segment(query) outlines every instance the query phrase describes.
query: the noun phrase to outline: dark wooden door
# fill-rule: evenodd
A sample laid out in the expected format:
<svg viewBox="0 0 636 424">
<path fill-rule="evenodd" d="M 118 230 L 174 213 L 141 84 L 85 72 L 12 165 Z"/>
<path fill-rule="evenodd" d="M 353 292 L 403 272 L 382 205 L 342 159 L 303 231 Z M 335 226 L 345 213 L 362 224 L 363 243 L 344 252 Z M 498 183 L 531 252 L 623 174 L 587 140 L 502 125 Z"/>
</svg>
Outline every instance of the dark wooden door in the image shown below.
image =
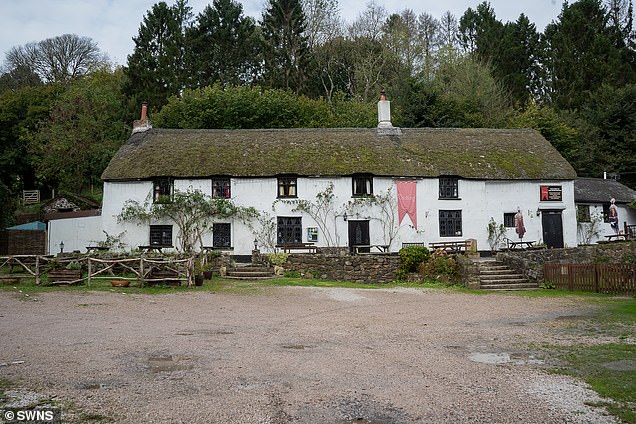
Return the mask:
<svg viewBox="0 0 636 424">
<path fill-rule="evenodd" d="M 564 248 L 563 236 L 562 211 L 548 211 L 544 210 L 541 211 L 542 217 L 543 239 L 548 248 Z"/>
<path fill-rule="evenodd" d="M 351 221 L 350 219 L 348 226 L 348 234 L 349 244 L 350 248 L 357 245 L 370 245 L 369 224 L 369 220 L 357 220 Z M 371 248 L 364 248 L 358 250 L 361 252 L 369 252 Z"/>
</svg>

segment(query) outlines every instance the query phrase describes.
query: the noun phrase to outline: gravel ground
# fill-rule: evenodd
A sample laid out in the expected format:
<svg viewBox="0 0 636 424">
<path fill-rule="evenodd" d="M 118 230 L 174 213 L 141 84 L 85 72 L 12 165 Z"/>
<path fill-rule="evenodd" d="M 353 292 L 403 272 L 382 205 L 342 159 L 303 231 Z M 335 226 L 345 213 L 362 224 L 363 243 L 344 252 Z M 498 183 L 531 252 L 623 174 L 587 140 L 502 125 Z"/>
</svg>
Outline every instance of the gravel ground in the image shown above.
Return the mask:
<svg viewBox="0 0 636 424">
<path fill-rule="evenodd" d="M 18 389 L 7 393 L 8 400 L 41 396 L 57 400 L 63 406 L 64 422 L 84 422 L 79 413 L 107 417 L 118 423 L 581 423 L 613 423 L 603 410 L 584 405 L 599 399 L 576 380 L 546 373 L 548 359 L 535 356 L 528 346 L 546 343 L 568 343 L 560 335 L 564 323 L 589 315 L 592 307 L 570 299 L 534 299 L 496 294 L 474 295 L 422 289 L 376 289 L 288 288 L 263 288 L 241 294 L 201 292 L 164 295 L 132 295 L 119 292 L 47 292 L 27 298 L 17 293 L 0 292 L 0 377 L 16 382 Z"/>
</svg>

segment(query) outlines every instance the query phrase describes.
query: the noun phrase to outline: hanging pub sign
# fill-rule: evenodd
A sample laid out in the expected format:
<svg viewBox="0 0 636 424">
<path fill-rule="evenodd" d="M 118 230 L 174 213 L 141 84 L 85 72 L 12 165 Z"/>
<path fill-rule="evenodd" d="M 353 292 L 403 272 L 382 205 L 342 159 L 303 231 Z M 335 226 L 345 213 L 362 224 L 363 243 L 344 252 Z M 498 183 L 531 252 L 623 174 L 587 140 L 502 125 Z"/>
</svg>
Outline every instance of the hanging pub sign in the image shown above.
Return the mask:
<svg viewBox="0 0 636 424">
<path fill-rule="evenodd" d="M 562 201 L 562 186 L 552 186 L 540 185 L 540 201 Z"/>
</svg>

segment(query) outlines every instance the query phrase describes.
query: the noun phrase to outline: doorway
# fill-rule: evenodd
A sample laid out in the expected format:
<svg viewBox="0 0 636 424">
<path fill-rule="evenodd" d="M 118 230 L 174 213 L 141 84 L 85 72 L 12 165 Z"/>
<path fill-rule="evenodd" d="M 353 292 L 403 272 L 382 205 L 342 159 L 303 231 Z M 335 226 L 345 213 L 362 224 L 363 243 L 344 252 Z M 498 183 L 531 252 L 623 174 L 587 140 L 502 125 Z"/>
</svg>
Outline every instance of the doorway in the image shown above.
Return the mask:
<svg viewBox="0 0 636 424">
<path fill-rule="evenodd" d="M 558 210 L 541 210 L 542 220 L 543 240 L 547 247 L 548 248 L 564 248 L 563 235 L 562 211 Z"/>
<path fill-rule="evenodd" d="M 352 246 L 361 245 L 365 246 L 370 245 L 369 224 L 369 220 L 357 220 L 351 221 L 351 219 L 348 223 L 348 237 L 350 250 L 354 251 Z M 370 252 L 370 247 L 357 249 L 360 252 Z"/>
</svg>

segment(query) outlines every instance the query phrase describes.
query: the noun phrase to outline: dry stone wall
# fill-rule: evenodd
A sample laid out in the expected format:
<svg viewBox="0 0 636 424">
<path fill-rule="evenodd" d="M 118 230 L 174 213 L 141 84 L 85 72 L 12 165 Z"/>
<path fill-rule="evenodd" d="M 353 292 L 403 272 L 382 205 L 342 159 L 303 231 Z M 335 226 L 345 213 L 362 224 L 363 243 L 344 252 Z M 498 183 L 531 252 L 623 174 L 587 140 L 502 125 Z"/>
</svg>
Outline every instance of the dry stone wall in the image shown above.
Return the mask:
<svg viewBox="0 0 636 424">
<path fill-rule="evenodd" d="M 352 255 L 342 252 L 332 251 L 322 252 L 314 254 L 290 254 L 284 267 L 286 271 L 299 273 L 307 278 L 321 278 L 334 280 L 349 281 L 359 283 L 388 283 L 397 279 L 397 273 L 400 263 L 400 256 L 388 254 L 368 254 Z"/>
</svg>

